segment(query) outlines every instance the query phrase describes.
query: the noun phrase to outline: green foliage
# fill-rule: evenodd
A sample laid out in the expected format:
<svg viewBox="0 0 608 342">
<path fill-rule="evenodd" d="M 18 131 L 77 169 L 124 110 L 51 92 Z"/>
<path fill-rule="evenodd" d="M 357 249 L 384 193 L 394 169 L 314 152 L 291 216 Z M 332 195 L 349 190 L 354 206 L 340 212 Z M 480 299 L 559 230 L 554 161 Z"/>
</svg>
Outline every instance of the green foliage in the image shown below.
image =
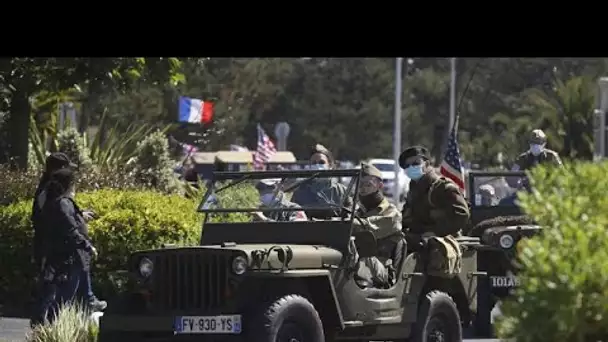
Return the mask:
<svg viewBox="0 0 608 342">
<path fill-rule="evenodd" d="M 11 170 L 7 164 L 0 164 L 0 206 L 5 205 L 24 199 L 32 198 L 39 181 L 40 175 L 40 169 L 37 170 L 31 169 L 24 172 L 20 171 Z"/>
<path fill-rule="evenodd" d="M 69 127 L 57 134 L 58 150 L 67 154 L 72 162 L 78 165 L 79 170 L 86 171 L 90 169 L 92 165 L 89 149 L 86 146 L 83 138 L 75 128 Z"/>
<path fill-rule="evenodd" d="M 57 318 L 51 323 L 40 324 L 34 327 L 32 331 L 27 334 L 26 342 L 96 342 L 99 330 L 95 321 L 91 319 L 90 312 L 80 304 L 76 302 L 63 306 L 59 311 Z"/>
<path fill-rule="evenodd" d="M 136 179 L 143 184 L 167 192 L 174 192 L 180 189 L 178 180 L 173 171 L 173 163 L 170 157 L 168 142 L 167 137 L 160 130 L 151 134 L 137 144 L 135 167 L 134 171 Z"/>
<path fill-rule="evenodd" d="M 517 289 L 515 299 L 503 305 L 504 318 L 499 330 L 501 337 L 514 339 L 518 342 L 565 341 L 578 342 L 602 340 L 608 333 L 608 240 L 608 214 L 605 210 L 608 206 L 608 182 L 606 178 L 608 163 L 597 164 L 579 163 L 566 166 L 563 170 L 537 168 L 532 171 L 534 194 L 522 196 L 523 209 L 545 228 L 542 235 L 525 241 L 519 252 L 520 261 L 524 269 L 520 276 L 523 284 Z"/>
<path fill-rule="evenodd" d="M 171 196 L 151 191 L 115 190 L 109 189 L 86 193 L 77 193 L 76 200 L 83 209 L 93 209 L 100 217 L 89 223 L 90 235 L 100 254 L 99 258 L 94 262 L 93 280 L 99 296 L 111 296 L 121 284 L 121 275 L 115 271 L 124 270 L 129 254 L 133 251 L 159 247 L 164 243 L 175 243 L 183 245 L 195 245 L 200 237 L 202 217 L 195 210 L 199 199 L 188 199 L 175 195 Z M 19 303 L 26 303 L 34 276 L 33 269 L 29 264 L 31 253 L 31 242 L 33 235 L 30 218 L 32 204 L 31 199 L 0 207 L 0 274 L 0 298 L 8 298 Z"/>
</svg>

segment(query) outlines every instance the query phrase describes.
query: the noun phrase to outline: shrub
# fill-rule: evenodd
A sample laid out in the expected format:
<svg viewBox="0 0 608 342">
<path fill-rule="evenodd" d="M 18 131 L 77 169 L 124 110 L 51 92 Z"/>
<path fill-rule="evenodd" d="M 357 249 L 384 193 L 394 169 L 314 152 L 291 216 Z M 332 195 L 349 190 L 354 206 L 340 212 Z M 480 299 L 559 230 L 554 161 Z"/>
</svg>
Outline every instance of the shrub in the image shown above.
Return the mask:
<svg viewBox="0 0 608 342">
<path fill-rule="evenodd" d="M 564 341 L 577 342 L 603 340 L 608 336 L 608 232 L 608 196 L 607 163 L 598 164 L 582 163 L 566 166 L 563 170 L 555 171 L 539 167 L 532 172 L 534 193 L 522 196 L 523 209 L 545 228 L 542 235 L 522 242 L 519 255 L 523 269 L 520 275 L 522 285 L 516 291 L 514 299 L 502 305 L 504 316 L 499 325 L 499 335 L 504 338 L 513 338 L 519 342 Z"/>
<path fill-rule="evenodd" d="M 97 341 L 98 330 L 98 325 L 90 318 L 90 313 L 77 303 L 64 306 L 60 309 L 56 319 L 51 323 L 42 324 L 35 326 L 31 332 L 27 335 L 26 342 L 93 342 Z"/>
<path fill-rule="evenodd" d="M 173 243 L 185 245 L 194 245 L 198 243 L 201 232 L 203 216 L 195 211 L 202 197 L 203 188 L 193 194 L 199 195 L 189 199 L 178 195 L 169 195 L 148 190 L 125 190 L 104 189 L 87 193 L 77 190 L 76 200 L 82 209 L 93 209 L 99 218 L 89 223 L 90 235 L 99 252 L 99 258 L 93 262 L 93 281 L 96 294 L 106 299 L 112 296 L 122 287 L 123 276 L 117 271 L 124 270 L 129 255 L 133 251 L 159 247 L 164 243 Z M 29 300 L 35 274 L 30 262 L 32 249 L 31 244 L 33 236 L 30 219 L 32 200 L 23 200 L 0 208 L 0 275 L 0 298 L 10 299 L 10 303 L 3 304 L 22 306 Z M 219 200 L 227 207 L 254 207 L 257 203 L 257 193 L 250 184 L 243 184 L 219 193 Z M 209 220 L 214 221 L 222 220 L 236 222 L 250 219 L 247 214 L 240 213 L 232 213 L 212 216 Z"/>
<path fill-rule="evenodd" d="M 178 191 L 180 189 L 179 182 L 173 171 L 173 163 L 170 157 L 168 142 L 167 138 L 160 130 L 147 136 L 143 141 L 139 142 L 136 150 L 135 175 L 137 180 L 146 186 L 152 187 L 169 193 Z"/>
<path fill-rule="evenodd" d="M 0 165 L 0 205 L 6 205 L 21 200 L 31 199 L 40 179 L 42 168 L 38 170 L 30 170 L 24 171 L 12 170 L 6 165 Z M 94 169 L 87 172 L 80 172 L 77 178 L 77 191 L 82 192 L 108 188 L 113 189 L 142 189 L 145 187 L 136 181 L 133 175 L 116 170 L 96 170 Z"/>
<path fill-rule="evenodd" d="M 14 202 L 32 197 L 38 184 L 41 172 L 37 170 L 18 171 L 12 170 L 7 164 L 0 164 L 0 205 L 7 205 Z"/>
<path fill-rule="evenodd" d="M 87 193 L 78 193 L 76 199 L 83 209 L 88 208 L 94 209 L 100 218 L 89 223 L 90 235 L 100 254 L 99 258 L 94 262 L 93 279 L 98 295 L 111 296 L 119 285 L 116 271 L 122 270 L 131 251 L 160 247 L 162 243 L 173 243 L 190 245 L 197 243 L 200 235 L 202 218 L 195 210 L 196 201 L 187 199 L 176 195 L 170 196 L 150 191 L 125 191 L 108 189 Z M 16 303 L 27 302 L 35 272 L 30 265 L 32 233 L 30 218 L 31 210 L 31 200 L 26 200 L 0 208 L 0 275 L 0 298 L 9 298 Z"/>
<path fill-rule="evenodd" d="M 57 136 L 58 146 L 58 150 L 67 154 L 71 161 L 77 164 L 80 170 L 85 171 L 90 169 L 92 165 L 89 149 L 86 146 L 83 138 L 75 128 L 69 127 L 62 131 Z"/>
</svg>

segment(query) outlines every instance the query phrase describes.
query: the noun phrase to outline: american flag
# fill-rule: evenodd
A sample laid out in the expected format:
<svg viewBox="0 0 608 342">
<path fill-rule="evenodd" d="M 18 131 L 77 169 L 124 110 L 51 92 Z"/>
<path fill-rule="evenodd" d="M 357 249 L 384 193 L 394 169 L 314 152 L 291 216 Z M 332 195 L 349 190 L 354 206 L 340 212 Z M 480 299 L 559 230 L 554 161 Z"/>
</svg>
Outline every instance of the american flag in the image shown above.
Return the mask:
<svg viewBox="0 0 608 342">
<path fill-rule="evenodd" d="M 461 164 L 461 158 L 458 144 L 456 134 L 456 126 L 455 124 L 450 133 L 446 154 L 441 164 L 440 169 L 440 173 L 444 176 L 450 179 L 456 183 L 464 193 L 465 189 L 464 176 L 463 168 Z"/>
<path fill-rule="evenodd" d="M 254 155 L 254 169 L 259 170 L 263 170 L 265 167 L 265 165 L 269 160 L 276 152 L 275 145 L 262 128 L 260 124 L 258 124 L 257 127 L 258 136 L 257 149 Z"/>
</svg>

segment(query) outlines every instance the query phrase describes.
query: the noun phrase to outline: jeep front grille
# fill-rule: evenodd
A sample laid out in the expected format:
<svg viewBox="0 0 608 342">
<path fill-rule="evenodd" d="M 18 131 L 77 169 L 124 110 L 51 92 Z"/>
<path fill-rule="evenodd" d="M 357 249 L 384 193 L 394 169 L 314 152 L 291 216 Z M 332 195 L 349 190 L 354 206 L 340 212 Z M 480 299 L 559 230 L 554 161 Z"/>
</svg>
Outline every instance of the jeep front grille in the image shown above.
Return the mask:
<svg viewBox="0 0 608 342">
<path fill-rule="evenodd" d="M 154 256 L 154 269 L 152 279 L 152 304 L 154 309 L 162 311 L 173 310 L 211 310 L 223 304 L 225 297 L 225 292 L 230 264 L 230 259 L 227 254 L 207 253 L 200 251 L 187 251 L 173 252 L 168 251 Z"/>
</svg>

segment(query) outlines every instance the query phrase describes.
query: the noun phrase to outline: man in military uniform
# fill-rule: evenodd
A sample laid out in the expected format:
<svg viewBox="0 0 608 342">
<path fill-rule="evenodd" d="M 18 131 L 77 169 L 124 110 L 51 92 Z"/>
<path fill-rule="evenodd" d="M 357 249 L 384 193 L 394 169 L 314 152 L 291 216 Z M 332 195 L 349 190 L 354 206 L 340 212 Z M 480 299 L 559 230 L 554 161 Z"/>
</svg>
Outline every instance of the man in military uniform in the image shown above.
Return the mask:
<svg viewBox="0 0 608 342">
<path fill-rule="evenodd" d="M 404 169 L 407 176 L 411 179 L 409 191 L 403 210 L 403 225 L 408 243 L 408 247 L 415 251 L 429 241 L 429 236 L 439 237 L 430 239 L 435 243 L 445 243 L 454 244 L 454 237 L 458 236 L 467 226 L 470 216 L 467 202 L 457 185 L 447 178 L 438 175 L 430 164 L 428 150 L 420 146 L 412 146 L 402 152 L 399 158 L 399 165 Z M 452 248 L 453 253 L 460 253 L 458 248 Z"/>
<path fill-rule="evenodd" d="M 338 177 L 329 178 L 317 177 L 300 185 L 293 193 L 292 201 L 304 207 L 324 207 L 330 205 L 337 206 L 341 206 L 346 194 L 346 187 L 340 183 Z M 335 168 L 335 160 L 332 153 L 321 144 L 316 144 L 311 152 L 309 169 L 318 170 L 327 170 Z M 314 211 L 307 210 L 308 217 L 323 218 L 327 218 L 339 215 L 334 211 L 325 212 Z M 348 207 L 352 205 L 352 200 L 349 195 L 345 204 Z"/>
<path fill-rule="evenodd" d="M 374 256 L 361 258 L 359 262 L 357 276 L 378 288 L 388 288 L 395 282 L 395 272 L 403 256 L 402 251 L 397 248 L 399 242 L 403 241 L 403 235 L 401 229 L 401 215 L 398 209 L 384 197 L 383 192 L 382 174 L 376 167 L 363 163 L 359 191 L 359 201 L 361 205 L 357 211 L 359 218 L 355 218 L 353 222 L 353 232 L 355 233 L 366 230 L 372 232 L 377 242 L 378 255 Z"/>
<path fill-rule="evenodd" d="M 541 129 L 536 129 L 531 132 L 531 135 L 529 141 L 530 145 L 530 149 L 518 156 L 516 161 L 512 168 L 513 171 L 524 170 L 528 170 L 537 165 L 542 164 L 553 164 L 562 167 L 562 162 L 557 152 L 545 148 L 547 140 L 545 133 Z"/>
<path fill-rule="evenodd" d="M 253 214 L 255 220 L 266 221 L 302 221 L 307 220 L 306 214 L 302 211 L 286 211 L 281 209 L 288 208 L 300 208 L 300 206 L 288 200 L 285 196 L 284 192 L 279 189 L 280 179 L 263 179 L 255 185 L 260 197 L 261 208 L 275 208 L 278 210 L 265 213 L 260 212 L 256 212 Z"/>
</svg>

